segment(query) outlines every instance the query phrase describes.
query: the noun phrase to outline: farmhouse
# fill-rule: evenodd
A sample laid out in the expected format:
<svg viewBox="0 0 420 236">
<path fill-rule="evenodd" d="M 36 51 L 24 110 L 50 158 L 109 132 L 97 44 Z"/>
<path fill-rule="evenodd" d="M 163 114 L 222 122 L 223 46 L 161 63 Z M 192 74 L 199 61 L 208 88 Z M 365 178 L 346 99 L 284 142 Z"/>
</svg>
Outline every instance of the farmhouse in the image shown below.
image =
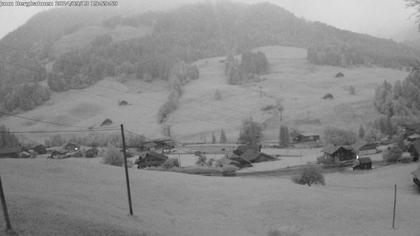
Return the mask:
<svg viewBox="0 0 420 236">
<path fill-rule="evenodd" d="M 256 163 L 270 161 L 276 160 L 276 158 L 264 153 L 252 150 L 248 150 L 241 155 L 240 156 L 241 158 L 246 160 L 251 163 Z"/>
<path fill-rule="evenodd" d="M 22 147 L 17 146 L 15 147 L 4 147 L 0 148 L 0 158 L 17 158 L 19 157 L 19 153 L 22 151 Z"/>
<path fill-rule="evenodd" d="M 34 151 L 39 154 L 46 154 L 47 152 L 47 150 L 45 146 L 41 144 L 38 145 L 34 147 L 33 148 Z"/>
<path fill-rule="evenodd" d="M 149 151 L 140 155 L 138 159 L 136 160 L 135 164 L 137 164 L 139 169 L 142 168 L 154 166 L 159 166 L 163 164 L 168 158 L 167 156 L 153 151 Z"/>
<path fill-rule="evenodd" d="M 409 142 L 412 142 L 420 139 L 420 134 L 416 133 L 412 133 L 414 134 L 409 135 L 406 140 Z"/>
<path fill-rule="evenodd" d="M 246 159 L 242 158 L 242 157 L 232 153 L 228 158 L 229 162 L 228 164 L 231 165 L 233 165 L 241 169 L 242 168 L 248 167 L 252 167 L 253 166 L 251 162 Z"/>
<path fill-rule="evenodd" d="M 353 145 L 353 148 L 355 152 L 359 155 L 369 155 L 374 154 L 378 152 L 378 148 L 377 150 L 378 145 L 375 143 L 369 143 L 362 141 Z"/>
<path fill-rule="evenodd" d="M 331 159 L 333 163 L 336 162 L 345 162 L 352 161 L 356 159 L 356 153 L 353 148 L 354 147 L 348 146 L 340 146 L 328 145 L 323 148 L 322 152 L 324 153 L 324 157 L 328 159 Z"/>
</svg>

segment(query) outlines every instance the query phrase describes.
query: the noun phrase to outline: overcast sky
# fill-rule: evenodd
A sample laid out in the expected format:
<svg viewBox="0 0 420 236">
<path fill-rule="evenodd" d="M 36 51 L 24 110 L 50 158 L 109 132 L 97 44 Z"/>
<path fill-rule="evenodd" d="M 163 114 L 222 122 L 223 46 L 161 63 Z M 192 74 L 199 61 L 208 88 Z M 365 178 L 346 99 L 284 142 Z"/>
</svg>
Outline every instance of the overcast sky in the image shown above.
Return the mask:
<svg viewBox="0 0 420 236">
<path fill-rule="evenodd" d="M 416 28 L 414 22 L 414 17 L 409 18 L 413 13 L 413 9 L 407 9 L 403 0 L 264 0 L 272 2 L 284 7 L 298 16 L 314 21 L 320 21 L 334 26 L 340 28 L 362 33 L 367 33 L 375 36 L 391 38 L 398 40 L 404 39 L 407 33 L 415 34 Z M 15 29 L 26 21 L 36 13 L 48 9 L 44 7 L 18 7 L 0 7 L 0 37 Z M 260 2 L 263 0 L 239 0 L 243 2 Z"/>
</svg>

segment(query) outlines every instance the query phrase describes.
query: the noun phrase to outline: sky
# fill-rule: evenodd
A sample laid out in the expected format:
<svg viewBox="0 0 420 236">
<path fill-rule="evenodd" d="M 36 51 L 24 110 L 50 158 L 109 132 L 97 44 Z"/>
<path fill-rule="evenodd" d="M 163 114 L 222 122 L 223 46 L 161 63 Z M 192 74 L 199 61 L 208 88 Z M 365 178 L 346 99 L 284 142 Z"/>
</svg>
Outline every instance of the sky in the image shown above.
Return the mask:
<svg viewBox="0 0 420 236">
<path fill-rule="evenodd" d="M 249 3 L 268 1 L 274 3 L 283 7 L 300 17 L 313 21 L 320 21 L 339 28 L 361 33 L 366 33 L 375 36 L 398 40 L 403 40 L 414 35 L 420 37 L 420 32 L 418 34 L 413 15 L 414 11 L 405 7 L 405 0 L 240 0 L 238 1 Z M 31 17 L 38 12 L 49 9 L 46 7 L 17 7 L 19 6 L 9 7 L 4 6 L 0 8 L 0 38 L 26 22 Z M 190 2 L 192 0 L 185 0 Z"/>
</svg>

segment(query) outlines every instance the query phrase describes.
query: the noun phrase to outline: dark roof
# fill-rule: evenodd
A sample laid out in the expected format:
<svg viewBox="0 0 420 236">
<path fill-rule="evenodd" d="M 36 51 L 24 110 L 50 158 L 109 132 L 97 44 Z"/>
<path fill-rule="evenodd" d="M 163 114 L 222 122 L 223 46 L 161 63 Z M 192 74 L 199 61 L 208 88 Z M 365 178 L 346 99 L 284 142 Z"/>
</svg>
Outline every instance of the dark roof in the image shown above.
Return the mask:
<svg viewBox="0 0 420 236">
<path fill-rule="evenodd" d="M 167 160 L 168 158 L 167 156 L 153 151 L 150 151 L 145 153 L 141 156 L 147 157 L 145 156 L 151 156 L 157 159 L 163 160 Z"/>
<path fill-rule="evenodd" d="M 338 150 L 342 148 L 349 151 L 352 150 L 354 150 L 352 146 L 337 146 L 329 144 L 329 145 L 324 146 L 324 149 L 323 147 L 322 152 L 326 153 L 331 155 L 338 151 Z"/>
<path fill-rule="evenodd" d="M 257 160 L 262 157 L 266 158 L 267 159 L 274 160 L 275 158 L 271 156 L 261 152 L 256 151 L 249 149 L 240 156 L 242 158 L 250 162 L 253 162 Z"/>
<path fill-rule="evenodd" d="M 361 157 L 356 160 L 358 160 L 360 164 L 371 163 L 372 161 L 370 157 Z"/>
<path fill-rule="evenodd" d="M 4 147 L 0 148 L 0 154 L 11 154 L 18 153 L 22 151 L 22 147 L 16 146 L 18 147 Z"/>
</svg>

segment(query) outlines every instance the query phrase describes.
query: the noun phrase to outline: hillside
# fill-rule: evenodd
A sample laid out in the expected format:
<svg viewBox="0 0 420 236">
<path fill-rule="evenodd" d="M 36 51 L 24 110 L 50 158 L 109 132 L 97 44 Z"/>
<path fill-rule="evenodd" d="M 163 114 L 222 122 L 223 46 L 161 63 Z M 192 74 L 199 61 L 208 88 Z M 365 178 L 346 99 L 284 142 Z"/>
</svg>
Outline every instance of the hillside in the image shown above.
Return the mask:
<svg viewBox="0 0 420 236">
<path fill-rule="evenodd" d="M 375 88 L 385 80 L 392 82 L 404 79 L 409 73 L 391 69 L 362 67 L 354 68 L 346 68 L 327 66 L 316 66 L 307 62 L 305 49 L 275 46 L 258 49 L 266 54 L 270 64 L 271 72 L 263 77 L 263 81 L 249 83 L 239 86 L 229 85 L 224 74 L 223 58 L 218 57 L 205 59 L 195 62 L 200 71 L 200 78 L 187 84 L 181 97 L 179 108 L 171 114 L 167 123 L 171 126 L 172 135 L 179 141 L 202 141 L 205 137 L 209 142 L 213 132 L 218 139 L 221 128 L 225 129 L 230 142 L 235 142 L 238 136 L 241 120 L 250 117 L 266 124 L 265 140 L 277 140 L 280 123 L 279 115 L 271 111 L 261 111 L 268 105 L 275 105 L 275 100 L 280 99 L 285 107 L 282 123 L 305 132 L 314 132 L 321 133 L 325 127 L 332 126 L 357 130 L 361 124 L 366 126 L 379 116 L 373 104 L 373 99 Z M 98 127 L 107 117 L 114 121 L 113 125 L 124 123 L 129 130 L 151 137 L 162 137 L 161 128 L 156 121 L 159 108 L 167 100 L 168 83 L 164 81 L 145 82 L 134 79 L 124 81 L 108 78 L 88 88 L 57 93 L 53 93 L 50 101 L 31 111 L 20 114 L 25 117 L 63 123 L 75 126 Z M 32 122 L 11 117 L 4 117 L 0 120 L 12 130 L 50 130 L 63 129 L 49 124 Z M 331 100 L 321 99 L 328 92 L 335 97 Z M 36 136 L 32 134 L 40 142 L 49 135 L 44 134 Z M 132 105 L 118 106 L 119 100 L 125 100 Z M 214 100 L 216 90 L 220 90 L 221 100 Z M 356 95 L 350 95 L 349 86 L 354 86 Z M 342 72 L 345 77 L 335 78 L 337 72 Z"/>
<path fill-rule="evenodd" d="M 271 231 L 278 230 L 289 235 L 331 235 L 356 236 L 363 235 L 380 236 L 395 235 L 418 236 L 419 228 L 417 219 L 420 206 L 414 203 L 418 201 L 418 193 L 414 190 L 410 172 L 416 169 L 416 164 L 393 165 L 366 172 L 345 172 L 326 175 L 326 185 L 309 187 L 295 184 L 287 177 L 246 178 L 242 177 L 209 177 L 162 172 L 130 169 L 131 187 L 134 213 L 133 217 L 128 216 L 128 206 L 122 168 L 100 164 L 98 159 L 79 159 L 51 160 L 39 158 L 35 159 L 0 159 L 0 170 L 13 226 L 20 235 L 40 235 L 44 236 L 67 235 L 134 235 L 157 236 L 163 235 L 186 236 L 223 236 L 228 235 L 265 236 Z M 396 225 L 397 229 L 392 229 L 393 184 L 398 184 L 398 195 Z M 4 228 L 4 221 L 0 221 L 0 228 Z"/>
<path fill-rule="evenodd" d="M 0 49 L 4 70 L 0 71 L 1 86 L 0 93 L 4 108 L 9 111 L 22 109 L 28 111 L 50 99 L 45 95 L 35 103 L 27 104 L 27 100 L 17 101 L 21 97 L 29 97 L 20 88 L 24 84 L 32 83 L 36 85 L 41 81 L 48 79 L 48 88 L 54 91 L 85 88 L 106 77 L 118 77 L 133 74 L 138 80 L 159 79 L 167 80 L 171 67 L 179 60 L 190 62 L 214 56 L 223 56 L 230 52 L 237 53 L 257 47 L 273 45 L 290 46 L 304 48 L 315 48 L 316 57 L 309 57 L 310 61 L 316 64 L 327 64 L 343 66 L 366 65 L 372 66 L 376 65 L 395 68 L 404 68 L 416 65 L 419 54 L 416 50 L 392 41 L 338 29 L 318 22 L 309 22 L 274 4 L 262 3 L 250 5 L 230 2 L 208 3 L 199 3 L 182 6 L 176 9 L 172 8 L 178 1 L 165 4 L 167 11 L 149 11 L 157 9 L 158 3 L 132 2 L 122 1 L 118 11 L 84 9 L 79 11 L 74 9 L 56 9 L 36 15 L 24 25 L 0 40 Z M 35 97 L 41 92 L 35 85 L 25 90 L 31 90 Z M 324 59 L 324 54 L 334 59 Z"/>
</svg>

